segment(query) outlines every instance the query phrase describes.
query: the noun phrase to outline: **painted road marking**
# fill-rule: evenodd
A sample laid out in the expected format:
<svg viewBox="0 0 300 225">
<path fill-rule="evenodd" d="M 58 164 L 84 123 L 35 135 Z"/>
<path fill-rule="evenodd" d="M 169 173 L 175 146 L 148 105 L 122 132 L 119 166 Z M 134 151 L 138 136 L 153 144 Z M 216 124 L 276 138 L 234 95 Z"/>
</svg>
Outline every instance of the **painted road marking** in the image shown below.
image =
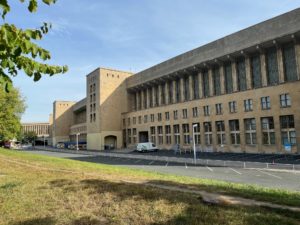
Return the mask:
<svg viewBox="0 0 300 225">
<path fill-rule="evenodd" d="M 212 172 L 213 172 L 213 169 L 207 166 L 205 167 Z"/>
<path fill-rule="evenodd" d="M 281 179 L 283 178 L 276 175 L 263 171 L 259 169 L 255 169 L 258 171 L 262 173 L 276 178 Z"/>
<path fill-rule="evenodd" d="M 242 175 L 242 173 L 232 168 L 228 168 L 231 170 L 240 175 Z"/>
<path fill-rule="evenodd" d="M 153 161 L 152 161 L 148 164 L 151 165 L 155 162 Z"/>
</svg>

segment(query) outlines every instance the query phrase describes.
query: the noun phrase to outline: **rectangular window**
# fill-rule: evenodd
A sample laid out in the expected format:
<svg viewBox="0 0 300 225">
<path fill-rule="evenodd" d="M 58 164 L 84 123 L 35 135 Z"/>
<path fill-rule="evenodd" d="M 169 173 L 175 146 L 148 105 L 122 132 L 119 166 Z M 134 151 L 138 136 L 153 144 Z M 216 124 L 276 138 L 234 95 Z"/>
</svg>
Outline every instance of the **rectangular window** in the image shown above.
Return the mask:
<svg viewBox="0 0 300 225">
<path fill-rule="evenodd" d="M 187 119 L 188 117 L 188 113 L 187 109 L 183 109 L 182 112 L 182 117 L 183 119 Z"/>
<path fill-rule="evenodd" d="M 208 72 L 207 70 L 203 72 L 202 75 L 203 85 L 202 89 L 203 91 L 203 95 L 204 97 L 208 97 L 209 95 L 209 83 Z"/>
<path fill-rule="evenodd" d="M 157 128 L 158 132 L 158 144 L 161 145 L 163 144 L 163 127 L 162 126 L 158 126 Z"/>
<path fill-rule="evenodd" d="M 249 118 L 251 119 L 246 119 L 244 120 L 245 126 L 245 134 L 246 144 L 251 145 L 255 145 L 257 144 L 256 131 L 256 123 L 254 118 Z"/>
<path fill-rule="evenodd" d="M 159 97 L 158 86 L 155 86 L 154 89 L 155 102 L 154 106 L 158 106 L 159 102 Z"/>
<path fill-rule="evenodd" d="M 261 100 L 261 106 L 262 110 L 266 110 L 271 108 L 270 99 L 270 97 L 268 96 L 264 97 L 262 97 Z"/>
<path fill-rule="evenodd" d="M 236 66 L 237 71 L 238 85 L 238 89 L 239 91 L 243 91 L 247 89 L 246 78 L 246 74 L 245 59 L 243 58 L 241 58 L 237 61 Z"/>
<path fill-rule="evenodd" d="M 253 104 L 252 99 L 246 99 L 248 100 L 244 100 L 244 109 L 247 113 L 247 111 L 252 111 L 253 109 Z"/>
<path fill-rule="evenodd" d="M 283 60 L 285 76 L 285 80 L 288 81 L 296 81 L 297 79 L 297 68 L 295 52 L 295 48 L 292 42 L 291 44 L 284 45 L 282 49 L 283 56 Z"/>
<path fill-rule="evenodd" d="M 271 145 L 275 144 L 275 139 L 274 122 L 273 117 L 265 117 L 261 118 L 262 136 L 262 141 L 264 145 Z"/>
<path fill-rule="evenodd" d="M 127 141 L 128 139 L 128 144 L 131 144 L 131 129 L 128 129 L 127 132 L 127 139 L 128 137 Z"/>
<path fill-rule="evenodd" d="M 161 85 L 161 90 L 160 94 L 161 102 L 162 105 L 166 104 L 166 98 L 165 100 L 166 92 L 166 84 L 165 83 Z"/>
<path fill-rule="evenodd" d="M 162 121 L 162 114 L 160 113 L 157 114 L 157 119 L 159 122 Z"/>
<path fill-rule="evenodd" d="M 175 144 L 180 144 L 180 126 L 178 125 L 174 125 L 174 138 Z"/>
<path fill-rule="evenodd" d="M 195 143 L 197 145 L 201 144 L 201 140 L 200 129 L 200 123 L 193 123 L 194 135 Z M 195 124 L 196 126 L 195 128 L 194 126 Z"/>
<path fill-rule="evenodd" d="M 143 94 L 144 93 L 143 97 L 144 95 L 143 100 L 143 107 L 146 108 L 147 108 L 147 90 L 144 90 Z"/>
<path fill-rule="evenodd" d="M 254 88 L 260 88 L 262 86 L 261 71 L 260 59 L 260 55 L 258 54 L 259 55 L 252 56 L 250 60 L 251 60 L 251 68 L 252 86 Z"/>
<path fill-rule="evenodd" d="M 232 146 L 233 145 L 239 145 L 240 143 L 240 135 L 239 120 L 229 120 L 230 136 Z"/>
<path fill-rule="evenodd" d="M 176 101 L 177 103 L 181 101 L 181 97 L 180 99 L 181 95 L 180 84 L 180 79 L 177 79 L 175 83 L 175 93 Z"/>
<path fill-rule="evenodd" d="M 227 63 L 226 65 L 225 63 L 224 69 L 225 85 L 225 90 L 227 94 L 232 93 L 233 91 L 233 86 L 232 71 L 232 67 L 231 63 Z"/>
<path fill-rule="evenodd" d="M 193 107 L 192 109 L 192 113 L 194 118 L 198 117 L 198 107 Z"/>
<path fill-rule="evenodd" d="M 271 48 L 267 49 L 266 54 L 266 65 L 267 75 L 268 85 L 275 85 L 279 83 L 278 63 L 277 58 L 277 51 L 276 47 Z"/>
<path fill-rule="evenodd" d="M 155 144 L 156 144 L 156 136 L 155 127 L 150 127 L 150 132 L 151 142 Z"/>
<path fill-rule="evenodd" d="M 204 129 L 205 141 L 205 145 L 212 145 L 212 129 L 211 122 L 204 122 Z"/>
<path fill-rule="evenodd" d="M 137 143 L 137 133 L 136 128 L 133 128 L 132 132 L 133 130 L 133 144 Z"/>
<path fill-rule="evenodd" d="M 222 108 L 222 103 L 219 103 L 215 105 L 216 109 L 216 114 L 219 115 L 223 114 L 223 108 L 222 110 L 223 106 Z"/>
<path fill-rule="evenodd" d="M 193 99 L 199 99 L 199 79 L 198 74 L 196 74 L 192 76 L 193 90 L 194 90 L 193 95 L 194 93 Z"/>
<path fill-rule="evenodd" d="M 130 125 L 130 118 L 127 118 L 127 123 L 129 127 Z"/>
<path fill-rule="evenodd" d="M 171 126 L 170 125 L 166 125 L 165 128 L 166 140 L 166 144 L 171 144 Z"/>
<path fill-rule="evenodd" d="M 153 105 L 153 95 L 152 91 L 153 93 L 152 88 L 149 88 L 148 91 L 149 97 L 150 103 L 149 101 L 149 105 L 152 109 Z"/>
<path fill-rule="evenodd" d="M 295 145 L 296 143 L 296 134 L 294 120 L 294 116 L 292 115 L 288 115 L 284 116 L 280 116 L 281 135 L 281 137 L 283 146 L 284 144 L 288 144 Z"/>
<path fill-rule="evenodd" d="M 133 123 L 135 126 L 136 122 L 136 117 L 133 117 Z"/>
<path fill-rule="evenodd" d="M 178 112 L 179 111 L 175 110 L 173 112 L 173 119 L 176 120 L 178 119 Z"/>
<path fill-rule="evenodd" d="M 291 99 L 289 94 L 281 94 L 280 97 L 280 105 L 282 108 L 286 107 L 290 107 L 291 105 Z"/>
<path fill-rule="evenodd" d="M 144 123 L 147 123 L 148 121 L 148 116 L 146 115 L 144 115 Z"/>
<path fill-rule="evenodd" d="M 204 116 L 209 116 L 210 114 L 210 106 L 208 105 L 203 107 L 204 112 Z"/>
<path fill-rule="evenodd" d="M 221 93 L 221 87 L 220 82 L 221 84 L 220 77 L 220 73 L 219 68 L 214 68 L 213 71 L 213 78 L 214 90 L 214 94 L 216 95 L 220 95 Z"/>
<path fill-rule="evenodd" d="M 124 117 L 123 122 L 123 127 L 126 127 L 126 119 Z M 90 119 L 92 120 L 92 116 Z"/>
<path fill-rule="evenodd" d="M 165 112 L 165 120 L 168 121 L 170 120 L 170 116 L 169 112 Z"/>
<path fill-rule="evenodd" d="M 142 116 L 139 116 L 138 119 L 138 123 L 141 124 L 142 122 Z"/>
<path fill-rule="evenodd" d="M 151 114 L 150 117 L 151 122 L 154 122 L 154 114 Z"/>
<path fill-rule="evenodd" d="M 173 81 L 169 81 L 168 84 L 168 88 L 169 100 L 169 104 L 173 103 Z"/>
<path fill-rule="evenodd" d="M 139 97 L 138 101 L 139 99 L 138 104 L 138 109 L 140 110 L 142 107 L 142 97 L 141 90 L 138 94 Z"/>
<path fill-rule="evenodd" d="M 229 103 L 229 112 L 232 113 L 236 113 L 237 111 L 236 101 L 232 101 L 230 102 Z"/>
<path fill-rule="evenodd" d="M 184 143 L 185 144 L 190 144 L 190 139 L 189 128 L 189 124 L 182 124 L 183 133 Z"/>
<path fill-rule="evenodd" d="M 226 143 L 225 128 L 225 126 L 224 121 L 216 121 L 216 125 L 217 137 L 217 143 L 220 145 L 222 145 Z"/>
<path fill-rule="evenodd" d="M 184 100 L 187 101 L 190 99 L 189 92 L 189 88 L 190 90 L 189 85 L 189 77 L 188 76 L 184 78 Z"/>
</svg>

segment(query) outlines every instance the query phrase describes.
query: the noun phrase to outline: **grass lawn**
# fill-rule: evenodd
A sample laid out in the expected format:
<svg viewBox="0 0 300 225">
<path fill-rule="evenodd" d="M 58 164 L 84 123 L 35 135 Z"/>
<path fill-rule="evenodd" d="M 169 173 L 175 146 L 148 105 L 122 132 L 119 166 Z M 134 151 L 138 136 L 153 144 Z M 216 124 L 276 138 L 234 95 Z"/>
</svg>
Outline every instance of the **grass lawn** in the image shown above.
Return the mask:
<svg viewBox="0 0 300 225">
<path fill-rule="evenodd" d="M 273 225 L 300 224 L 300 215 L 294 212 L 256 207 L 248 207 L 221 205 L 208 205 L 202 202 L 196 195 L 174 192 L 145 186 L 138 184 L 122 182 L 122 180 L 168 184 L 174 186 L 182 186 L 198 190 L 204 190 L 230 194 L 287 205 L 300 206 L 300 193 L 267 189 L 251 186 L 208 180 L 197 179 L 180 176 L 167 175 L 112 166 L 75 161 L 0 149 L 0 224 L 19 225 L 39 224 L 43 225 L 62 224 L 80 225 L 109 224 L 128 224 L 132 225 L 153 224 L 229 224 L 235 225 L 240 224 L 269 224 Z"/>
</svg>

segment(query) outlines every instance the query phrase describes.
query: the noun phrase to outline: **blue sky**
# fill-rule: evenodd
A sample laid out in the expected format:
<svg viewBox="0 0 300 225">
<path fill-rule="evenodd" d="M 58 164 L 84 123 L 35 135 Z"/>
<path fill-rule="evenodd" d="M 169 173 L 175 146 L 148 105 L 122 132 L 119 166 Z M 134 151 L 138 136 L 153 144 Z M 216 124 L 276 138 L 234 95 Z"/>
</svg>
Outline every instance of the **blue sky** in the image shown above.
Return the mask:
<svg viewBox="0 0 300 225">
<path fill-rule="evenodd" d="M 59 0 L 55 5 L 49 6 L 41 4 L 37 13 L 31 14 L 26 11 L 25 5 L 15 0 L 10 0 L 13 9 L 8 15 L 6 21 L 14 23 L 23 28 L 37 28 L 44 22 L 51 22 L 54 27 L 51 31 L 39 44 L 51 52 L 52 58 L 49 63 L 69 66 L 68 73 L 51 77 L 45 76 L 38 82 L 33 82 L 33 80 L 22 73 L 13 79 L 15 86 L 19 88 L 26 99 L 27 109 L 22 118 L 22 122 L 31 122 L 48 121 L 49 115 L 52 111 L 52 103 L 56 100 L 71 100 L 77 101 L 85 97 L 85 75 L 98 67 L 106 67 L 129 71 L 138 72 L 177 55 L 252 25 L 296 8 L 300 6 L 300 0 L 212 0 L 208 1 L 200 0 L 71 0 Z"/>
</svg>

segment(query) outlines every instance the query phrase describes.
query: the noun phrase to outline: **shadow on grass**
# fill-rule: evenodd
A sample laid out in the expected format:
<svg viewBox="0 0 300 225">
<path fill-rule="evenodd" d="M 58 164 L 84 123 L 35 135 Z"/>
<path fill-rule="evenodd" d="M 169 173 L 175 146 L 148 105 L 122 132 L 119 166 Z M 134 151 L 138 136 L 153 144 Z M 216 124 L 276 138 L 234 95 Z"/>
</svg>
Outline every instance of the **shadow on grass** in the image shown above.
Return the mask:
<svg viewBox="0 0 300 225">
<path fill-rule="evenodd" d="M 277 210 L 260 207 L 249 207 L 222 205 L 208 205 L 202 202 L 201 197 L 185 193 L 181 193 L 173 191 L 168 191 L 157 188 L 131 183 L 118 183 L 105 180 L 95 179 L 87 179 L 76 181 L 64 179 L 60 179 L 49 182 L 50 188 L 62 188 L 66 194 L 78 191 L 79 190 L 85 190 L 93 199 L 95 196 L 109 193 L 113 195 L 116 202 L 121 202 L 134 199 L 137 205 L 142 202 L 145 204 L 163 200 L 169 204 L 174 204 L 178 203 L 185 204 L 184 211 L 166 220 L 159 218 L 154 218 L 153 220 L 158 222 L 147 223 L 152 225 L 157 224 L 163 225 L 172 224 L 225 224 L 243 224 L 247 225 L 252 224 L 258 224 L 262 225 L 266 224 L 298 224 L 300 220 L 300 215 L 294 212 L 282 210 Z M 108 218 L 105 223 L 105 220 L 93 219 L 89 217 L 83 217 L 73 221 L 71 224 L 76 225 L 113 224 Z M 178 183 L 172 182 L 164 182 L 155 180 L 150 183 L 157 183 L 172 186 L 183 186 Z M 134 211 L 128 211 L 128 217 L 132 214 L 137 213 Z M 155 212 L 144 212 L 147 214 L 155 214 Z"/>
<path fill-rule="evenodd" d="M 38 218 L 30 219 L 23 221 L 18 222 L 11 225 L 51 225 L 55 224 L 55 220 L 51 217 L 45 217 L 43 218 Z"/>
</svg>

